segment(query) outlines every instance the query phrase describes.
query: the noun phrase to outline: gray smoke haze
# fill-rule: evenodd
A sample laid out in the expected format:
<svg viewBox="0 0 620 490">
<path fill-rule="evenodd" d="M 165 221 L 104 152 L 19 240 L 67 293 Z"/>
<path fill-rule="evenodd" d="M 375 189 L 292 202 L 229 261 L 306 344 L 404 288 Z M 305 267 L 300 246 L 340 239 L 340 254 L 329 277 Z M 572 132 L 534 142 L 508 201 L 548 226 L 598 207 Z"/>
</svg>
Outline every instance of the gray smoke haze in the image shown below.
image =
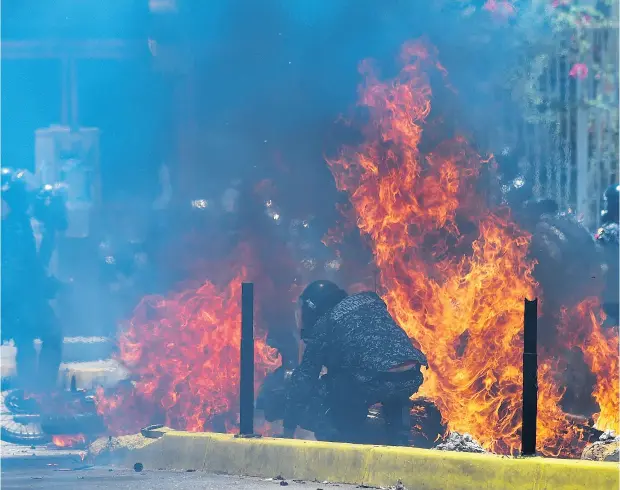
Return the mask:
<svg viewBox="0 0 620 490">
<path fill-rule="evenodd" d="M 346 113 L 355 105 L 360 77 L 357 66 L 364 59 L 373 58 L 386 78 L 394 73 L 401 45 L 408 40 L 422 38 L 437 48 L 440 62 L 447 68 L 449 81 L 457 93 L 444 90 L 441 79 L 434 84 L 433 108 L 443 114 L 446 124 L 471 137 L 484 151 L 498 148 L 485 148 L 490 132 L 495 132 L 502 121 L 517 118 L 519 110 L 497 83 L 528 54 L 515 40 L 515 30 L 525 21 L 517 11 L 513 17 L 498 20 L 483 2 L 394 0 L 388 1 L 351 1 L 301 0 L 293 2 L 273 0 L 257 4 L 241 1 L 195 3 L 185 14 L 193 22 L 202 44 L 195 47 L 196 64 L 201 72 L 197 84 L 198 103 L 194 110 L 204 129 L 204 180 L 230 179 L 227 173 L 245 174 L 249 167 L 273 166 L 274 154 L 278 153 L 283 162 L 307 188 L 328 187 L 330 178 L 323 161 L 323 154 L 332 153 L 351 135 L 334 123 L 340 114 Z M 529 30 L 541 36 L 548 30 L 541 21 Z M 228 133 L 233 140 L 227 144 L 221 142 Z"/>
<path fill-rule="evenodd" d="M 187 40 L 184 71 L 194 73 L 192 106 L 182 108 L 192 124 L 177 115 L 175 93 L 183 90 L 186 73 L 180 68 L 164 74 L 152 71 L 151 60 L 81 60 L 78 66 L 80 125 L 101 128 L 101 171 L 106 208 L 102 221 L 106 228 L 93 242 L 92 254 L 123 255 L 126 263 L 145 252 L 129 242 L 152 240 L 152 214 L 164 194 L 171 207 L 197 202 L 221 202 L 235 181 L 242 181 L 242 193 L 251 193 L 252 186 L 262 179 L 273 179 L 284 221 L 314 217 L 311 233 L 316 241 L 339 216 L 335 204 L 339 199 L 324 158 L 361 137 L 356 129 L 337 123 L 341 114 L 349 115 L 355 106 L 361 77 L 357 68 L 362 60 L 373 59 L 385 79 L 396 73 L 400 48 L 407 40 L 423 38 L 436 48 L 454 91 L 446 89 L 443 80 L 434 81 L 433 109 L 443 117 L 447 134 L 455 130 L 466 134 L 482 152 L 488 151 L 488 137 L 505 119 L 518 118 L 519 110 L 494 84 L 529 54 L 514 42 L 516 27 L 529 21 L 531 35 L 544 36 L 548 27 L 520 15 L 498 20 L 482 1 L 370 0 L 195 0 L 181 3 L 175 22 L 157 24 L 148 35 L 163 46 L 174 40 Z M 59 68 L 49 60 L 25 63 L 3 59 L 3 163 L 18 167 L 31 167 L 34 129 L 59 122 Z M 123 23 L 113 22 L 113 9 L 120 9 L 122 2 L 110 2 L 105 8 L 99 4 L 97 21 L 88 17 L 86 7 L 73 11 L 75 27 L 94 36 L 108 31 L 111 37 L 122 37 L 124 28 L 145 45 L 148 30 L 132 17 L 129 4 L 122 9 Z M 49 39 L 59 15 L 27 1 L 14 4 L 3 19 L 3 38 L 35 33 Z M 217 218 L 172 217 L 176 229 L 160 232 L 159 242 L 177 242 L 183 232 L 193 227 L 210 236 L 221 234 Z M 108 280 L 121 290 L 130 272 L 114 270 Z M 88 319 L 96 292 L 74 306 Z M 163 163 L 170 167 L 169 190 L 161 189 L 160 170 Z M 182 150 L 190 155 L 183 180 L 179 175 L 178 155 Z M 178 141 L 181 135 L 191 142 L 188 149 Z M 201 245 L 197 248 L 203 255 L 211 252 Z M 109 241 L 114 252 L 103 251 Z M 175 265 L 179 258 L 164 262 Z"/>
</svg>

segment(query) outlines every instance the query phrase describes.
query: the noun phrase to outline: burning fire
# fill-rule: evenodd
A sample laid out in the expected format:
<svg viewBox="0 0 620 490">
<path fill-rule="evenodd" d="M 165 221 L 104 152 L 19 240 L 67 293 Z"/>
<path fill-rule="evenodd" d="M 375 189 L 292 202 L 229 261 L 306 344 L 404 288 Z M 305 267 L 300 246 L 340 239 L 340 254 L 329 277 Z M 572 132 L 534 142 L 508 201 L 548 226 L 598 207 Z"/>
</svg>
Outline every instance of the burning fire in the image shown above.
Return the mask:
<svg viewBox="0 0 620 490">
<path fill-rule="evenodd" d="M 86 443 L 86 439 L 84 435 L 79 434 L 75 435 L 53 436 L 52 439 L 52 444 L 59 448 L 68 448 L 82 445 Z"/>
<path fill-rule="evenodd" d="M 421 394 L 437 403 L 450 430 L 471 433 L 487 449 L 501 453 L 516 453 L 520 444 L 522 361 L 523 299 L 542 295 L 532 275 L 534 264 L 528 257 L 530 235 L 517 227 L 506 210 L 491 210 L 476 192 L 477 176 L 492 160 L 479 157 L 463 138 L 457 137 L 437 145 L 430 151 L 420 152 L 423 129 L 430 119 L 432 93 L 428 73 L 435 70 L 445 77 L 447 73 L 424 44 L 412 43 L 403 46 L 403 69 L 393 81 L 381 82 L 367 63 L 361 66 L 366 82 L 362 88 L 360 104 L 368 110 L 371 122 L 365 128 L 366 144 L 344 150 L 339 158 L 328 162 L 339 190 L 348 192 L 354 221 L 372 249 L 378 276 L 364 279 L 363 290 L 375 279 L 392 314 L 427 354 L 430 365 Z M 98 410 L 113 433 L 133 433 L 150 423 L 162 423 L 177 429 L 229 431 L 238 423 L 238 408 L 241 282 L 254 277 L 245 267 L 232 267 L 223 278 L 221 273 L 200 285 L 166 297 L 154 296 L 144 298 L 120 340 L 120 360 L 131 371 L 131 382 L 111 395 L 98 392 Z M 579 347 L 597 382 L 593 395 L 601 409 L 595 420 L 600 429 L 618 429 L 618 337 L 601 329 L 601 318 L 595 300 L 586 300 L 570 311 L 563 311 L 559 344 L 564 348 Z M 564 392 L 557 378 L 561 370 L 557 352 L 542 357 L 539 368 L 538 438 L 544 454 L 567 455 L 577 453 L 583 430 L 571 423 L 559 406 Z M 256 385 L 281 361 L 260 335 L 256 342 Z M 247 256 L 236 263 L 248 264 Z"/>
<path fill-rule="evenodd" d="M 475 191 L 476 178 L 482 167 L 492 163 L 479 157 L 461 137 L 446 141 L 423 155 L 419 149 L 424 126 L 431 112 L 431 88 L 428 73 L 434 70 L 446 74 L 427 47 L 419 42 L 404 45 L 402 53 L 403 68 L 394 80 L 381 82 L 366 62 L 360 68 L 366 80 L 360 91 L 360 105 L 369 111 L 370 121 L 365 128 L 365 143 L 357 147 L 344 149 L 339 158 L 329 161 L 338 189 L 348 193 L 360 232 L 367 238 L 374 255 L 384 299 L 396 320 L 423 347 L 430 364 L 421 393 L 437 403 L 451 430 L 470 433 L 488 449 L 501 453 L 514 453 L 519 448 L 521 414 L 523 299 L 537 296 L 538 286 L 532 276 L 533 264 L 527 257 L 530 236 L 515 225 L 506 211 L 489 209 Z M 563 392 L 556 384 L 554 376 L 558 367 L 550 360 L 544 360 L 539 369 L 539 408 L 538 429 L 539 445 L 546 454 L 569 454 L 576 449 L 571 445 L 579 436 L 579 431 L 568 423 L 559 405 Z M 600 379 L 595 396 L 601 405 L 599 424 L 618 427 L 617 337 L 615 343 L 601 332 L 597 318 L 580 310 L 590 322 L 587 341 L 583 343 L 590 366 Z"/>
<path fill-rule="evenodd" d="M 249 278 L 247 268 L 238 266 L 233 272 L 232 280 L 217 281 L 225 287 L 206 281 L 199 287 L 186 290 L 166 297 L 153 296 L 144 298 L 136 310 L 127 330 L 120 339 L 120 360 L 129 369 L 133 383 L 109 396 L 99 392 L 98 411 L 104 418 L 110 430 L 116 434 L 132 433 L 149 424 L 162 422 L 173 428 L 191 431 L 213 430 L 218 431 L 230 431 L 238 420 L 239 367 L 241 324 L 241 284 Z M 264 337 L 259 336 L 255 343 L 255 381 L 258 386 L 267 374 L 281 363 L 276 351 L 265 344 Z"/>
<path fill-rule="evenodd" d="M 587 298 L 570 311 L 564 309 L 562 313 L 561 330 L 560 334 L 563 340 L 563 346 L 568 349 L 577 348 L 583 352 L 585 361 L 596 378 L 596 382 L 592 396 L 599 406 L 600 412 L 594 416 L 598 430 L 613 430 L 620 433 L 619 416 L 620 412 L 619 365 L 619 341 L 617 333 L 610 329 L 601 329 L 600 326 L 606 318 L 602 311 L 596 298 Z"/>
</svg>

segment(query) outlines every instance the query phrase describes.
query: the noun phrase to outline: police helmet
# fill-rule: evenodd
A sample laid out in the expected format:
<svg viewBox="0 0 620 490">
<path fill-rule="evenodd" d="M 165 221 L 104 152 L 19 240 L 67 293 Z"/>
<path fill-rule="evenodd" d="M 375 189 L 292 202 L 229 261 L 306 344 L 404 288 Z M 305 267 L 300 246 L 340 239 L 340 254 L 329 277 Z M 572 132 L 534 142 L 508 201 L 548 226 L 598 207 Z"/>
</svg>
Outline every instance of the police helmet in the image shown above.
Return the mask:
<svg viewBox="0 0 620 490">
<path fill-rule="evenodd" d="M 342 289 L 332 282 L 327 280 L 319 280 L 313 282 L 306 287 L 299 298 L 299 309 L 301 316 L 300 320 L 301 338 L 305 340 L 311 338 L 311 330 L 315 323 L 324 315 L 337 305 L 341 301 L 348 296 L 347 292 Z"/>
</svg>

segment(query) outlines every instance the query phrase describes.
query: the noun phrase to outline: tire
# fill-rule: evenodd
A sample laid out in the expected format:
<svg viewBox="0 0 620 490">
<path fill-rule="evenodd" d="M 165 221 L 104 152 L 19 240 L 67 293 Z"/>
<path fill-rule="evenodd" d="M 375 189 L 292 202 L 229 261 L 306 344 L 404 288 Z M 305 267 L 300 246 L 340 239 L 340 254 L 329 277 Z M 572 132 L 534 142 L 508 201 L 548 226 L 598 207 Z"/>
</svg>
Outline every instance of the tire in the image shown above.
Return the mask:
<svg viewBox="0 0 620 490">
<path fill-rule="evenodd" d="M 14 391 L 3 391 L 0 396 L 0 439 L 5 442 L 14 444 L 31 446 L 47 444 L 52 439 L 43 432 L 40 423 L 40 419 L 35 415 L 28 414 L 21 410 L 16 410 L 15 406 L 11 401 L 11 395 L 16 395 Z"/>
<path fill-rule="evenodd" d="M 30 446 L 45 445 L 51 441 L 51 437 L 43 433 L 39 423 L 23 424 L 15 421 L 13 416 L 5 414 L 1 416 L 0 439 L 5 442 L 19 445 Z"/>
</svg>

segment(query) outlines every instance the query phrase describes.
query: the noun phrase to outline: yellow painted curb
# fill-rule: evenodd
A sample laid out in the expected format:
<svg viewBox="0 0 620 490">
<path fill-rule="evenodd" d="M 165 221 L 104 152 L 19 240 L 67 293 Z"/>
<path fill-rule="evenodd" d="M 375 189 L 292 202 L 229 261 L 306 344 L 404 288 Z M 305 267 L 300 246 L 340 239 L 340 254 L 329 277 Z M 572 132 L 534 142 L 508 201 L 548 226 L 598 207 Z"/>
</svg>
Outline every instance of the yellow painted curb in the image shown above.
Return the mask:
<svg viewBox="0 0 620 490">
<path fill-rule="evenodd" d="M 537 458 L 505 458 L 496 456 L 404 448 L 327 443 L 323 442 L 262 438 L 258 439 L 236 438 L 231 435 L 172 431 L 149 444 L 134 450 L 118 452 L 120 463 L 132 466 L 138 461 L 148 469 L 194 470 L 210 472 L 261 477 L 274 477 L 278 475 L 293 479 L 325 481 L 382 487 L 394 485 L 400 480 L 407 487 L 416 490 L 618 490 L 620 483 L 618 464 L 586 461 Z"/>
</svg>

